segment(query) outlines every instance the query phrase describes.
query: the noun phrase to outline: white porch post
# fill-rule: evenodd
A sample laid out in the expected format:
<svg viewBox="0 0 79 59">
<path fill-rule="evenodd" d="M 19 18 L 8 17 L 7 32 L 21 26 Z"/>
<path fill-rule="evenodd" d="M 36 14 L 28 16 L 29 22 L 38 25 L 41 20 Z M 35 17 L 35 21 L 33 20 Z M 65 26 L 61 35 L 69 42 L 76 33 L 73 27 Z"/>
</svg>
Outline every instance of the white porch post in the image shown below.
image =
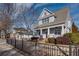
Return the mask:
<svg viewBox="0 0 79 59">
<path fill-rule="evenodd" d="M 64 26 L 62 24 L 62 29 L 61 34 L 62 36 L 65 32 L 64 31 Z"/>
<path fill-rule="evenodd" d="M 48 27 L 48 36 L 49 38 L 50 31 Z"/>
<path fill-rule="evenodd" d="M 40 29 L 40 35 L 42 35 L 42 29 Z"/>
</svg>

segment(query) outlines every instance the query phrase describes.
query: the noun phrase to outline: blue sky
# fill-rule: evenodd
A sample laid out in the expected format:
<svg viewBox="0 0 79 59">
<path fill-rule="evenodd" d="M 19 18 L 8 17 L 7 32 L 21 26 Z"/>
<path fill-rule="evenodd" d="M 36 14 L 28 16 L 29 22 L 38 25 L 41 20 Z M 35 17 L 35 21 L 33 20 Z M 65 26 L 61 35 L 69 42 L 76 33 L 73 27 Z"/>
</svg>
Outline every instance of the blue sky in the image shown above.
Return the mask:
<svg viewBox="0 0 79 59">
<path fill-rule="evenodd" d="M 18 4 L 13 4 L 13 6 L 14 12 L 13 10 L 11 16 L 14 23 L 14 26 L 17 27 L 24 27 L 25 28 L 29 26 L 32 28 L 32 24 L 35 23 L 37 23 L 37 19 L 42 11 L 44 7 L 45 8 L 46 8 L 53 12 L 54 12 L 63 8 L 69 8 L 70 14 L 73 20 L 78 27 L 79 27 L 79 4 L 77 3 L 16 3 Z M 0 4 L 0 11 L 6 10 L 7 7 L 6 4 Z M 12 5 L 11 4 L 11 6 L 12 6 Z"/>
</svg>

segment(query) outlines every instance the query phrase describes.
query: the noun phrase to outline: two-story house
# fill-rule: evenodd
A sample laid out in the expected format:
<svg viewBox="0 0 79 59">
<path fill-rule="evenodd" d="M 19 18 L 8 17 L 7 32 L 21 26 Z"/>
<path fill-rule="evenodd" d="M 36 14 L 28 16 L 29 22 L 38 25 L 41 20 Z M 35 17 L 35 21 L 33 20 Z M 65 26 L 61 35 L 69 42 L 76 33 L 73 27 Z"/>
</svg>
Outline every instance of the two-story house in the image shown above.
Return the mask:
<svg viewBox="0 0 79 59">
<path fill-rule="evenodd" d="M 38 35 L 42 35 L 44 37 L 42 38 L 51 37 L 55 37 L 62 36 L 66 33 L 72 32 L 72 20 L 70 16 L 70 13 L 68 8 L 64 8 L 60 10 L 53 12 L 49 11 L 48 9 L 44 8 L 42 12 L 38 18 L 38 23 L 34 28 Z"/>
</svg>

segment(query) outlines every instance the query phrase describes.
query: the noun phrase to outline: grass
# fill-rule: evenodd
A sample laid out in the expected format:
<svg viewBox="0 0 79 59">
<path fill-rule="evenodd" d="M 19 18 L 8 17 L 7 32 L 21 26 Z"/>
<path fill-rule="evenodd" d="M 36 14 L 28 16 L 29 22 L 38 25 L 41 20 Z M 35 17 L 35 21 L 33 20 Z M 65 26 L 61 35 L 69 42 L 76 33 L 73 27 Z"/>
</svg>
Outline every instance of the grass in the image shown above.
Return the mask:
<svg viewBox="0 0 79 59">
<path fill-rule="evenodd" d="M 79 33 L 68 33 L 64 35 L 70 38 L 70 39 L 73 43 L 74 44 L 79 44 Z"/>
</svg>

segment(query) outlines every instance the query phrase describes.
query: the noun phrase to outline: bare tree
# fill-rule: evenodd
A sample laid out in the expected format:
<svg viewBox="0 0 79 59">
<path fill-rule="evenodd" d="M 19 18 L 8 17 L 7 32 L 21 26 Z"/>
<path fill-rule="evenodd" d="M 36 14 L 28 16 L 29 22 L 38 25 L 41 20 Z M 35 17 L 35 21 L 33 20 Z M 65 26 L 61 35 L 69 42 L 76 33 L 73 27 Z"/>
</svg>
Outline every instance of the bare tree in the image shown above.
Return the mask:
<svg viewBox="0 0 79 59">
<path fill-rule="evenodd" d="M 9 30 L 12 26 L 11 14 L 12 10 L 10 9 L 12 9 L 11 4 L 4 4 L 5 8 L 4 10 L 3 8 L 3 12 L 0 12 L 0 32 L 3 31 L 4 31 L 5 35 L 11 31 Z"/>
<path fill-rule="evenodd" d="M 0 13 L 1 18 L 0 19 L 0 31 L 4 31 L 5 35 L 7 34 L 9 29 L 11 26 L 11 21 L 9 16 L 4 13 Z"/>
</svg>

